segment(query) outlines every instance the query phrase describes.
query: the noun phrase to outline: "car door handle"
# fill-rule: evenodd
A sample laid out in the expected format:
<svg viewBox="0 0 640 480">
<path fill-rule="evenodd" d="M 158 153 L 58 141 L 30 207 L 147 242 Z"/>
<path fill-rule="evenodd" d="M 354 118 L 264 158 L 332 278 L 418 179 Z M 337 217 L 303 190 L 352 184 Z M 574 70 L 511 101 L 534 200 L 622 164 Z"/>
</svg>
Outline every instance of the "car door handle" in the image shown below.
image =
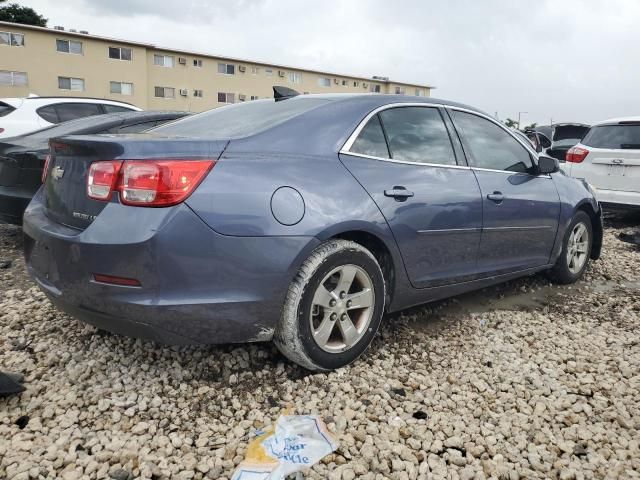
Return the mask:
<svg viewBox="0 0 640 480">
<path fill-rule="evenodd" d="M 487 194 L 487 199 L 488 199 L 496 203 L 502 203 L 504 199 L 504 195 L 500 191 L 496 191 L 491 194 Z"/>
<path fill-rule="evenodd" d="M 392 197 L 396 199 L 401 200 L 409 198 L 414 196 L 414 193 L 401 186 L 395 186 L 391 189 L 384 190 L 384 195 L 388 197 Z"/>
</svg>

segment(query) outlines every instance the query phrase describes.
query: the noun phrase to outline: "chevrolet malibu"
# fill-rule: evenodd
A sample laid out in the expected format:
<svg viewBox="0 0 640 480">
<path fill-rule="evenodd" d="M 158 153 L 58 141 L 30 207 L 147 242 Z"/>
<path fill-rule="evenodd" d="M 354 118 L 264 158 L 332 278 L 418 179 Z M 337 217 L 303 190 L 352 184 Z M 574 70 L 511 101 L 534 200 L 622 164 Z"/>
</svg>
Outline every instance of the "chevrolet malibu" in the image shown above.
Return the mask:
<svg viewBox="0 0 640 480">
<path fill-rule="evenodd" d="M 588 184 L 560 173 L 557 159 L 537 155 L 530 145 L 484 113 L 462 104 L 426 98 L 378 95 L 300 95 L 275 88 L 275 98 L 228 106 L 185 118 L 143 134 L 71 136 L 51 140 L 45 182 L 24 213 L 25 255 L 30 274 L 55 305 L 85 322 L 113 332 L 170 344 L 208 344 L 273 340 L 284 356 L 311 370 L 329 370 L 349 364 L 364 352 L 379 328 L 383 314 L 542 271 L 560 283 L 573 283 L 582 276 L 590 260 L 599 258 L 602 240 L 601 210 Z"/>
</svg>

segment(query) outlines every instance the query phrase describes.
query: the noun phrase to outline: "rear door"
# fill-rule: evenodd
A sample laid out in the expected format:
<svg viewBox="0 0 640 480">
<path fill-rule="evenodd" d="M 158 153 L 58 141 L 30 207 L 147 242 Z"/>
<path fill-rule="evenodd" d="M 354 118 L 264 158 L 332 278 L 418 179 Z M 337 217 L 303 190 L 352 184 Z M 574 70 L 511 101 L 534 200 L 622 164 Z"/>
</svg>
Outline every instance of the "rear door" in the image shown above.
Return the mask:
<svg viewBox="0 0 640 480">
<path fill-rule="evenodd" d="M 461 151 L 457 155 L 440 108 L 427 106 L 403 106 L 384 109 L 370 117 L 355 139 L 349 139 L 339 158 L 364 187 L 383 213 L 397 242 L 410 280 L 415 287 L 430 287 L 459 282 L 474 278 L 482 223 L 482 202 L 478 185 L 472 171 L 465 165 Z"/>
<path fill-rule="evenodd" d="M 471 112 L 452 109 L 451 113 L 455 126 L 463 141 L 466 156 L 480 186 L 483 206 L 483 228 L 478 263 L 479 270 L 485 275 L 497 275 L 548 264 L 558 225 L 560 209 L 559 195 L 552 178 L 548 175 L 538 175 L 530 151 L 503 127 L 488 118 Z"/>
<path fill-rule="evenodd" d="M 599 189 L 629 192 L 640 192 L 640 122 L 622 122 L 617 124 L 596 126 L 592 128 L 582 142 L 589 152 L 583 163 L 571 165 L 571 175 L 585 179 L 594 186 Z"/>
</svg>

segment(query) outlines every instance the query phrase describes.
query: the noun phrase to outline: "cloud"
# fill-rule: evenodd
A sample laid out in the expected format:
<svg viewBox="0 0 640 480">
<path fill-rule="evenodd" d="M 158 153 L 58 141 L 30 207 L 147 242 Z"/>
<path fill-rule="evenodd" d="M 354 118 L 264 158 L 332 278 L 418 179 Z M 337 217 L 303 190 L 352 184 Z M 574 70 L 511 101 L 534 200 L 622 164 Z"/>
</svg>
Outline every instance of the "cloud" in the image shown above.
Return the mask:
<svg viewBox="0 0 640 480">
<path fill-rule="evenodd" d="M 572 121 L 592 122 L 607 117 L 640 113 L 640 96 L 636 94 L 640 68 L 636 53 L 640 35 L 636 20 L 640 17 L 640 3 L 635 0 L 576 0 L 525 2 L 506 0 L 450 0 L 446 2 L 427 0 L 322 0 L 250 0 L 230 1 L 183 0 L 179 2 L 134 0 L 68 0 L 62 3 L 49 0 L 32 0 L 27 3 L 50 19 L 50 24 L 88 30 L 96 34 L 132 39 L 177 48 L 360 75 L 385 75 L 403 81 L 437 85 L 434 95 L 471 104 L 502 117 L 516 117 L 521 110 L 525 122 Z"/>
</svg>

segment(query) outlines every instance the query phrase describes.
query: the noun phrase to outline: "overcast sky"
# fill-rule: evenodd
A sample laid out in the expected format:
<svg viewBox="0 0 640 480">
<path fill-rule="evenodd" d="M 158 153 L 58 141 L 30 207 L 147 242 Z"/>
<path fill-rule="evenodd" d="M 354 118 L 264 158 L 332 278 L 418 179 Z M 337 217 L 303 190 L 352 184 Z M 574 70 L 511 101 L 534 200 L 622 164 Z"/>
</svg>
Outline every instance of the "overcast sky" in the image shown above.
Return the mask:
<svg viewBox="0 0 640 480">
<path fill-rule="evenodd" d="M 142 41 L 170 47 L 363 76 L 383 75 L 395 80 L 435 85 L 433 96 L 471 104 L 501 118 L 516 118 L 521 110 L 523 125 L 530 122 L 569 121 L 592 122 L 610 117 L 640 114 L 640 0 L 545 0 L 529 1 L 505 0 L 198 0 L 18 0 L 21 4 L 30 6 L 49 19 L 49 26 L 62 25 L 68 28 L 85 29 L 95 34 Z"/>
</svg>

